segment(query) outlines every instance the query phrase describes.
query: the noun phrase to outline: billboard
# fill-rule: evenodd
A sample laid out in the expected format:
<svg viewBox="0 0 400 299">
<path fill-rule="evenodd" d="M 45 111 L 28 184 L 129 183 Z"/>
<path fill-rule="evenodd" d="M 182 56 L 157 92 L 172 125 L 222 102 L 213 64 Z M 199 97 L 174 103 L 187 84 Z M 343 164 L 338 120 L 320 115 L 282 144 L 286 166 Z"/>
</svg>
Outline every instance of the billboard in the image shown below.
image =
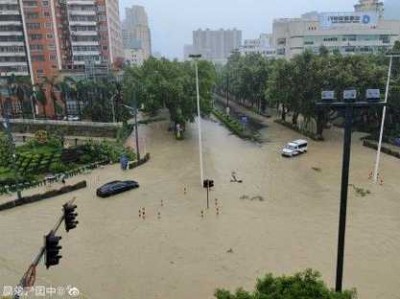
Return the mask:
<svg viewBox="0 0 400 299">
<path fill-rule="evenodd" d="M 373 26 L 377 26 L 378 16 L 375 12 L 343 12 L 341 13 L 323 13 L 319 14 L 320 27 L 325 28 L 344 26 L 352 25 L 357 24 L 355 25 Z"/>
</svg>

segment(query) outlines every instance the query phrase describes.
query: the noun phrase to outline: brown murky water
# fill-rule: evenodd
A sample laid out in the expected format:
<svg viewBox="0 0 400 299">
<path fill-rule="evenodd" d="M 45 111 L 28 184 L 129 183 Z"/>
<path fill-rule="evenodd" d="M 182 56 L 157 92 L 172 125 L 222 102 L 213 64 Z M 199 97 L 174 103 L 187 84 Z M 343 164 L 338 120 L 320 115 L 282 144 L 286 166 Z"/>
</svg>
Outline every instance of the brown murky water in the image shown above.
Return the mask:
<svg viewBox="0 0 400 299">
<path fill-rule="evenodd" d="M 82 292 L 80 298 L 211 299 L 216 287 L 234 289 L 241 286 L 252 290 L 257 277 L 269 272 L 289 274 L 310 267 L 320 270 L 329 285 L 333 287 L 335 276 L 342 138 L 339 131 L 329 132 L 327 143 L 310 142 L 308 154 L 292 159 L 282 158 L 279 152 L 284 143 L 300 136 L 271 122 L 263 133 L 270 142 L 259 145 L 243 141 L 229 134 L 226 129 L 211 121 L 203 121 L 205 176 L 215 180 L 215 188 L 211 193 L 210 210 L 205 210 L 206 194 L 200 186 L 196 129 L 194 124 L 188 127 L 188 140 L 176 141 L 166 131 L 166 123 L 160 123 L 141 128 L 141 133 L 146 136 L 146 146 L 153 156 L 150 162 L 130 172 L 122 172 L 117 165 L 97 170 L 85 176 L 91 187 L 76 193 L 80 225 L 68 234 L 61 230 L 62 259 L 60 265 L 47 271 L 43 265 L 39 266 L 36 285 L 75 286 Z M 383 155 L 381 172 L 384 179 L 384 186 L 375 186 L 367 178 L 373 166 L 375 151 L 362 147 L 355 133 L 352 152 L 351 183 L 370 190 L 373 194 L 358 198 L 350 188 L 345 265 L 344 288 L 357 287 L 361 299 L 399 299 L 400 271 L 400 160 Z M 69 195 L 0 213 L 0 287 L 16 283 L 42 243 L 42 238 L 51 228 L 60 214 L 62 204 L 73 196 Z M 134 178 L 141 183 L 140 189 L 106 199 L 95 198 L 94 187 L 116 178 Z M 231 171 L 235 171 L 243 184 L 229 182 Z M 138 209 L 146 208 L 146 220 L 138 218 Z M 220 212 L 217 216 L 215 198 Z M 265 201 L 260 201 L 256 196 L 262 196 Z M 200 214 L 204 208 L 204 219 Z M 311 167 L 321 168 L 319 172 Z"/>
</svg>

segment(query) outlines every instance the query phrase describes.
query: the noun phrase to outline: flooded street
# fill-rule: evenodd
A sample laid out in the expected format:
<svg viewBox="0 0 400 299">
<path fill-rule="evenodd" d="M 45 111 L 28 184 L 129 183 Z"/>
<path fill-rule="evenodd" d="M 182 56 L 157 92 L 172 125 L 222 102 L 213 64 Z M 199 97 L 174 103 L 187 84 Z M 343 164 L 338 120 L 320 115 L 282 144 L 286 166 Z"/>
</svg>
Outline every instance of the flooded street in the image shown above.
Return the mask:
<svg viewBox="0 0 400 299">
<path fill-rule="evenodd" d="M 37 270 L 36 285 L 51 286 L 75 286 L 81 291 L 81 298 L 194 299 L 210 299 L 216 288 L 227 288 L 233 290 L 241 286 L 249 290 L 253 289 L 256 278 L 270 272 L 277 274 L 289 274 L 309 268 L 319 270 L 330 287 L 334 287 L 339 211 L 342 135 L 339 130 L 326 131 L 327 141 L 322 143 L 310 142 L 308 154 L 291 159 L 281 158 L 280 151 L 285 143 L 301 136 L 268 120 L 267 127 L 260 131 L 269 142 L 260 145 L 242 140 L 230 134 L 224 127 L 213 121 L 203 119 L 204 170 L 205 178 L 215 179 L 215 187 L 210 196 L 210 209 L 206 210 L 206 192 L 200 185 L 196 124 L 187 125 L 186 140 L 177 142 L 168 131 L 166 122 L 140 126 L 140 135 L 145 136 L 147 149 L 151 154 L 151 161 L 136 169 L 123 173 L 118 164 L 95 170 L 91 174 L 75 177 L 71 181 L 86 179 L 91 187 L 68 195 L 17 208 L 0 213 L 0 293 L 3 286 L 16 284 L 43 243 L 43 237 L 53 226 L 60 215 L 63 202 L 77 196 L 79 226 L 67 234 L 61 226 L 61 265 L 46 270 L 42 263 Z M 344 288 L 357 288 L 360 299 L 398 299 L 400 280 L 400 160 L 386 155 L 382 155 L 381 174 L 384 180 L 383 186 L 375 185 L 367 179 L 374 166 L 375 152 L 362 146 L 356 132 L 353 140 L 350 182 L 356 186 L 370 190 L 372 194 L 359 198 L 350 187 L 349 198 L 344 275 Z M 136 179 L 141 188 L 103 200 L 95 196 L 95 187 L 114 179 Z M 232 170 L 236 172 L 242 184 L 230 182 Z M 138 210 L 145 207 L 146 219 L 139 218 Z"/>
</svg>

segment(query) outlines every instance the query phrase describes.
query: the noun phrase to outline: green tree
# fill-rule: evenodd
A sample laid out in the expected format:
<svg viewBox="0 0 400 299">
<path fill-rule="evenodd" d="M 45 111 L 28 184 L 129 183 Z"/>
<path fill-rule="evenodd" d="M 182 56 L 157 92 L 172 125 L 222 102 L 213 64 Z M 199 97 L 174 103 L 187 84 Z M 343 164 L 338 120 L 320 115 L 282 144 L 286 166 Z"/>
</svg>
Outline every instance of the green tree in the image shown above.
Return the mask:
<svg viewBox="0 0 400 299">
<path fill-rule="evenodd" d="M 356 299 L 356 291 L 354 290 L 338 293 L 329 289 L 326 285 L 320 278 L 320 274 L 310 269 L 303 271 L 292 276 L 287 276 L 275 277 L 271 274 L 267 274 L 264 278 L 257 280 L 256 288 L 254 292 L 250 293 L 240 288 L 233 294 L 227 290 L 219 289 L 215 292 L 215 297 L 218 299 L 301 299 Z"/>
</svg>

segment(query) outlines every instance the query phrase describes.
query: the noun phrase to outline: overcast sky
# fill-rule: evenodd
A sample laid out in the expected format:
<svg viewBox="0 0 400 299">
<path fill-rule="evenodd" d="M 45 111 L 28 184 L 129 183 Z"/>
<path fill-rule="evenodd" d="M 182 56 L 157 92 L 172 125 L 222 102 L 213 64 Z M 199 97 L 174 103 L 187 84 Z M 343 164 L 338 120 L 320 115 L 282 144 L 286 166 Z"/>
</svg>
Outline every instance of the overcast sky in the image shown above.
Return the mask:
<svg viewBox="0 0 400 299">
<path fill-rule="evenodd" d="M 152 33 L 152 52 L 158 52 L 169 58 L 183 58 L 183 44 L 192 44 L 192 31 L 201 28 L 217 29 L 222 28 L 226 29 L 235 27 L 243 31 L 243 39 L 256 38 L 261 33 L 270 33 L 272 29 L 272 22 L 274 18 L 289 17 L 298 17 L 303 13 L 315 10 L 320 12 L 331 11 L 352 11 L 357 0 L 136 0 L 120 0 L 122 18 L 125 16 L 125 7 L 133 5 L 143 5 L 147 12 Z"/>
</svg>

